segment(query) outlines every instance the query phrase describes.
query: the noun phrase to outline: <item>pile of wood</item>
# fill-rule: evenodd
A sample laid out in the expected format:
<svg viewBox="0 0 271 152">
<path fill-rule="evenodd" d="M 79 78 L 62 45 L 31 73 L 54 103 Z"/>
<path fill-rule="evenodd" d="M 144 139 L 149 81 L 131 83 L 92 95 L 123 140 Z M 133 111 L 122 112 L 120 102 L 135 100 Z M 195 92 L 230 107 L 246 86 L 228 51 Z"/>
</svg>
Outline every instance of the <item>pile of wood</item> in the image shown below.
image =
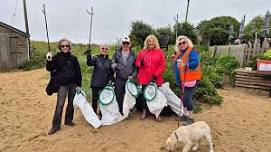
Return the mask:
<svg viewBox="0 0 271 152">
<path fill-rule="evenodd" d="M 259 89 L 263 90 L 270 91 L 271 87 L 271 72 L 264 72 L 254 71 L 240 70 L 236 70 L 236 73 L 235 86 L 249 88 L 255 89 Z"/>
</svg>

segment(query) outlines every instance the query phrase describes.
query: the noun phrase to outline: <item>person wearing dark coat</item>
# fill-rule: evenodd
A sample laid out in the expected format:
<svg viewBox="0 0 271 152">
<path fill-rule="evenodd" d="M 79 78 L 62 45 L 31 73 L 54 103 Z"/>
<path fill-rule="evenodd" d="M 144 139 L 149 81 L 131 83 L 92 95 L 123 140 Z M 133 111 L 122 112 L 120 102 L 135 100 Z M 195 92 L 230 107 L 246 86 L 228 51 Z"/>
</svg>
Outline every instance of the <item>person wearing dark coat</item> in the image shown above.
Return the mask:
<svg viewBox="0 0 271 152">
<path fill-rule="evenodd" d="M 98 106 L 99 92 L 108 84 L 112 83 L 113 79 L 113 72 L 111 66 L 111 61 L 108 56 L 108 46 L 106 45 L 101 45 L 100 48 L 100 54 L 95 56 L 92 56 L 90 52 L 87 53 L 87 65 L 90 66 L 94 66 L 93 72 L 92 74 L 91 81 L 90 85 L 92 90 L 92 107 L 96 114 L 99 114 L 98 110 Z"/>
<path fill-rule="evenodd" d="M 53 119 L 52 126 L 52 127 L 48 133 L 48 135 L 52 135 L 53 134 L 60 129 L 61 123 L 62 113 L 66 97 L 67 95 L 68 97 L 68 104 L 66 109 L 65 120 L 65 125 L 72 126 L 74 126 L 73 119 L 74 110 L 73 105 L 73 101 L 76 91 L 76 90 L 80 90 L 82 79 L 80 67 L 79 63 L 77 59 L 74 55 L 71 54 L 71 43 L 69 40 L 65 39 L 61 39 L 58 44 L 58 48 L 60 51 L 54 56 L 53 57 L 50 51 L 46 56 L 47 58 L 47 62 L 46 67 L 47 71 L 54 72 L 55 75 L 54 84 L 58 88 L 57 95 L 57 102 Z"/>
<path fill-rule="evenodd" d="M 114 56 L 113 54 L 112 64 L 112 68 L 116 74 L 115 83 L 114 81 L 116 97 L 119 106 L 119 110 L 122 115 L 123 113 L 123 102 L 125 91 L 125 84 L 129 77 L 132 79 L 136 77 L 136 73 L 135 61 L 136 57 L 135 53 L 131 51 L 130 46 L 130 41 L 129 37 L 124 37 L 122 40 L 121 48 L 115 52 Z"/>
</svg>

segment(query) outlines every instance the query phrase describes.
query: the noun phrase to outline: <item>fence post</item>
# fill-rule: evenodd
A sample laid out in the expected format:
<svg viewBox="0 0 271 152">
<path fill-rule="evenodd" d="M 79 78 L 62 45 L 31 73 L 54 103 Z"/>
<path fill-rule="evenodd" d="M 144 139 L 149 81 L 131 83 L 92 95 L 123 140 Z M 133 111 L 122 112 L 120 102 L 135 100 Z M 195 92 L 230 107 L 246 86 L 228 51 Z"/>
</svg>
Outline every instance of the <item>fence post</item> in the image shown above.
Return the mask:
<svg viewBox="0 0 271 152">
<path fill-rule="evenodd" d="M 217 50 L 217 46 L 215 45 L 214 47 L 213 58 L 215 58 Z"/>
<path fill-rule="evenodd" d="M 228 44 L 227 55 L 230 55 L 231 46 L 229 45 Z"/>
</svg>

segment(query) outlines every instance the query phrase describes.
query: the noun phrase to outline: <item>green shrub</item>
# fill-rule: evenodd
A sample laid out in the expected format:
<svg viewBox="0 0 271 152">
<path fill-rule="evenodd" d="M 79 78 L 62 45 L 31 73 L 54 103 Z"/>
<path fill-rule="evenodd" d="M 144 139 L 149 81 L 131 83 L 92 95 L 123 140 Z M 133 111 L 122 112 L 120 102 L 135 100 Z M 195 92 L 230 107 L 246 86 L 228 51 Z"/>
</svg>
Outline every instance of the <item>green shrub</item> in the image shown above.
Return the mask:
<svg viewBox="0 0 271 152">
<path fill-rule="evenodd" d="M 174 52 L 175 51 L 173 46 L 172 46 L 167 50 L 165 50 L 165 56 L 167 61 L 166 68 L 165 72 L 164 72 L 163 76 L 165 80 L 165 82 L 169 82 L 170 83 L 170 87 L 178 96 L 180 93 L 180 89 L 177 85 L 176 83 L 175 76 L 173 69 L 172 60 L 171 61 L 171 56 Z"/>
<path fill-rule="evenodd" d="M 224 76 L 222 72 L 221 71 L 220 67 L 218 67 L 214 65 L 204 65 L 203 63 L 202 67 L 203 77 L 207 77 L 214 86 L 216 88 L 221 88 L 223 85 Z"/>
<path fill-rule="evenodd" d="M 43 51 L 45 50 L 34 49 L 33 54 L 30 58 L 30 60 L 23 64 L 21 67 L 23 70 L 28 70 L 40 68 L 45 66 L 46 62 L 46 61 L 45 57 L 47 52 Z"/>
<path fill-rule="evenodd" d="M 259 54 L 253 57 L 252 59 L 248 64 L 249 67 L 252 67 L 253 70 L 256 70 L 257 68 L 257 59 L 263 59 L 264 58 L 262 53 L 260 54 Z"/>
<path fill-rule="evenodd" d="M 267 50 L 262 56 L 262 59 L 270 60 L 271 58 L 271 49 Z"/>
<path fill-rule="evenodd" d="M 228 75 L 229 75 L 239 66 L 239 62 L 238 61 L 235 57 L 231 56 L 221 56 L 223 57 L 219 57 L 216 62 L 216 64 L 222 71 L 220 72 L 223 72 Z"/>
<path fill-rule="evenodd" d="M 210 105 L 218 105 L 222 103 L 223 101 L 221 96 L 219 96 L 215 87 L 211 80 L 208 76 L 203 75 L 203 76 L 202 80 L 201 80 L 196 88 L 195 87 L 194 94 L 194 98 L 198 101 L 203 102 L 201 103 L 206 103 Z"/>
<path fill-rule="evenodd" d="M 224 77 L 228 76 L 231 84 L 233 85 L 234 84 L 235 72 L 235 68 L 236 70 L 239 66 L 240 65 L 238 60 L 235 57 L 231 56 L 222 56 L 217 59 L 217 61 L 216 68 L 217 66 L 220 71 L 221 72 L 218 72 L 223 74 L 223 78 L 226 78 Z"/>
</svg>

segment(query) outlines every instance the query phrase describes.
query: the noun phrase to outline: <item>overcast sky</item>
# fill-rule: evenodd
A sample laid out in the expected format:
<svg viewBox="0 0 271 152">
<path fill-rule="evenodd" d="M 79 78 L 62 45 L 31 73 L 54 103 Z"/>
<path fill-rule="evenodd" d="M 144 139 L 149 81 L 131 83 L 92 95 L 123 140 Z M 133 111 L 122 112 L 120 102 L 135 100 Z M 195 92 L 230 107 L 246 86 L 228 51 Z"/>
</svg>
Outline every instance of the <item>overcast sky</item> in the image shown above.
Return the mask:
<svg viewBox="0 0 271 152">
<path fill-rule="evenodd" d="M 179 14 L 179 21 L 184 21 L 186 8 L 187 0 L 26 0 L 31 38 L 33 40 L 46 40 L 45 26 L 42 11 L 42 3 L 45 3 L 47 9 L 47 13 L 49 30 L 49 34 L 52 41 L 56 41 L 63 37 L 69 38 L 74 42 L 88 43 L 90 17 L 86 12 L 92 5 L 94 9 L 92 42 L 99 43 L 111 43 L 115 42 L 117 37 L 121 37 L 129 34 L 129 29 L 131 25 L 131 21 L 141 20 L 155 27 L 171 26 L 175 23 L 173 17 Z M 254 17 L 258 15 L 264 16 L 267 10 L 271 11 L 271 0 L 190 0 L 190 6 L 189 10 L 188 21 L 194 25 L 197 25 L 200 21 L 209 19 L 213 17 L 225 15 L 234 17 L 240 21 L 245 13 L 246 17 L 246 23 Z M 25 31 L 22 0 L 0 0 L 0 21 Z"/>
</svg>

